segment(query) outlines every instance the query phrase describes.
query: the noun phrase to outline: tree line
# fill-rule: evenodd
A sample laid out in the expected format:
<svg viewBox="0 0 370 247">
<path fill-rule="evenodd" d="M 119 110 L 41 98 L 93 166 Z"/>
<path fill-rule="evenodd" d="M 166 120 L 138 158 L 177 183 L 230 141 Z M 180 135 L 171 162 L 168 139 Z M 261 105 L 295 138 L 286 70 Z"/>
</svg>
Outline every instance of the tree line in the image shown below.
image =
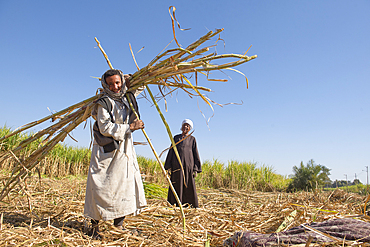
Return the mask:
<svg viewBox="0 0 370 247">
<path fill-rule="evenodd" d="M 290 192 L 301 190 L 312 190 L 318 188 L 336 188 L 355 185 L 363 185 L 359 179 L 354 179 L 353 182 L 345 180 L 339 180 L 331 181 L 329 177 L 330 173 L 330 169 L 323 165 L 317 164 L 315 162 L 312 158 L 305 166 L 302 161 L 299 166 L 294 166 L 293 169 L 294 174 L 290 176 L 291 180 L 287 190 Z"/>
</svg>

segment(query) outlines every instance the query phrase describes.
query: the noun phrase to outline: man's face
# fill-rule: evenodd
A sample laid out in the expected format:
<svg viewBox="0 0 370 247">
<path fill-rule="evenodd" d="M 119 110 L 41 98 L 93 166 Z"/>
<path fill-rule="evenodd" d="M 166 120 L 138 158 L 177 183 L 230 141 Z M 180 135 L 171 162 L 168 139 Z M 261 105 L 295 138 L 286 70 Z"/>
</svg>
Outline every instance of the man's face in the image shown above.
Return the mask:
<svg viewBox="0 0 370 247">
<path fill-rule="evenodd" d="M 182 133 L 183 135 L 187 135 L 189 133 L 190 129 L 191 129 L 189 124 L 188 123 L 184 123 L 182 127 Z"/>
<path fill-rule="evenodd" d="M 112 92 L 117 93 L 121 91 L 122 85 L 121 77 L 118 75 L 112 75 L 114 76 L 107 77 L 105 80 L 109 88 Z"/>
</svg>

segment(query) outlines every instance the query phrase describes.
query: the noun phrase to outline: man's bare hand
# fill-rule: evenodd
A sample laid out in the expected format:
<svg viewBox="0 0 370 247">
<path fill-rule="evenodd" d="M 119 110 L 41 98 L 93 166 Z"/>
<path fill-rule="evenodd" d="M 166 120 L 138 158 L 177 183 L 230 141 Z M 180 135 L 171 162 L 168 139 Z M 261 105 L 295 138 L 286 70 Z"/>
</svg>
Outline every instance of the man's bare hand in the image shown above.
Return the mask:
<svg viewBox="0 0 370 247">
<path fill-rule="evenodd" d="M 130 124 L 130 130 L 133 131 L 140 129 L 144 129 L 144 124 L 142 120 L 135 120 L 134 122 Z"/>
<path fill-rule="evenodd" d="M 124 77 L 125 83 L 128 90 L 130 87 L 130 81 L 131 77 L 130 74 L 125 74 Z"/>
</svg>

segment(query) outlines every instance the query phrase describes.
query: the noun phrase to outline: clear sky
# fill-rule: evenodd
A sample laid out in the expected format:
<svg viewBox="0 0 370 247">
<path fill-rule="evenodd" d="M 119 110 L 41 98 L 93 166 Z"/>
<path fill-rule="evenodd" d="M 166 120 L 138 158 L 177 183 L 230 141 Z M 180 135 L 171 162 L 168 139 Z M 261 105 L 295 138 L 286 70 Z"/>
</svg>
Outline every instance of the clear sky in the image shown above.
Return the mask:
<svg viewBox="0 0 370 247">
<path fill-rule="evenodd" d="M 213 89 L 207 96 L 219 103 L 244 102 L 240 105 L 214 106 L 215 113 L 208 126 L 198 107 L 197 99 L 191 99 L 181 91 L 168 98 L 168 112 L 164 114 L 174 134 L 178 134 L 183 118 L 193 119 L 200 154 L 203 161 L 216 159 L 225 163 L 231 160 L 256 162 L 260 165 L 272 166 L 277 173 L 287 175 L 292 173 L 292 167 L 302 161 L 306 164 L 310 159 L 331 169 L 331 179 L 345 179 L 345 173 L 351 182 L 356 176 L 366 184 L 366 166 L 370 166 L 370 58 L 370 1 L 342 1 L 338 0 L 316 1 L 251 1 L 247 0 L 227 1 L 69 1 L 32 1 L 20 0 L 10 1 L 0 0 L 0 71 L 1 77 L 0 124 L 13 128 L 47 116 L 51 111 L 58 111 L 93 96 L 101 83 L 91 76 L 100 77 L 108 67 L 94 40 L 98 38 L 114 66 L 129 74 L 135 72 L 136 68 L 129 49 L 130 42 L 139 66 L 143 67 L 159 54 L 172 39 L 172 28 L 168 9 L 172 4 L 177 8 L 176 16 L 183 28 L 192 28 L 188 31 L 176 30 L 179 43 L 185 47 L 209 31 L 224 27 L 221 37 L 226 43 L 217 48 L 218 53 L 243 53 L 252 45 L 247 55 L 258 55 L 257 59 L 237 67 L 249 78 L 249 90 L 245 85 L 245 78 L 239 74 L 230 71 L 214 77 L 225 79 L 232 78 L 226 83 L 208 82 L 202 76 L 197 83 Z M 155 109 L 144 99 L 140 99 L 139 104 L 146 130 L 158 153 L 169 146 L 169 140 L 165 129 Z M 66 144 L 88 147 L 90 142 L 90 131 L 80 127 L 72 133 L 78 144 L 69 138 Z M 139 155 L 154 158 L 149 146 L 141 146 L 136 149 Z M 199 101 L 200 108 L 207 118 L 213 114 L 204 103 Z M 134 132 L 135 141 L 146 141 L 141 132 Z M 161 100 L 160 105 L 164 112 L 164 104 Z"/>
</svg>

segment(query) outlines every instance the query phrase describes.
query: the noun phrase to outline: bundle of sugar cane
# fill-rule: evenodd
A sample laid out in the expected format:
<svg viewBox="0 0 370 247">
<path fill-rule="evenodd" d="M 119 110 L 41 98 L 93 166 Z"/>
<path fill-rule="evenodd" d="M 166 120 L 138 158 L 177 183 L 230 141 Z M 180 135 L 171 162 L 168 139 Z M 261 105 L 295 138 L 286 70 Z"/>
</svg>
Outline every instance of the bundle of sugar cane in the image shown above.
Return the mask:
<svg viewBox="0 0 370 247">
<path fill-rule="evenodd" d="M 226 54 L 218 55 L 214 53 L 203 55 L 205 52 L 209 51 L 212 46 L 196 50 L 203 43 L 223 31 L 223 29 L 219 29 L 214 32 L 211 31 L 184 49 L 180 47 L 166 51 L 159 55 L 148 64 L 148 65 L 134 73 L 130 82 L 131 86 L 130 90 L 136 89 L 141 86 L 152 84 L 161 85 L 168 87 L 172 87 L 186 89 L 193 89 L 202 97 L 198 90 L 210 91 L 210 89 L 200 86 L 193 86 L 187 79 L 186 74 L 195 74 L 196 84 L 197 85 L 197 73 L 205 74 L 211 71 L 216 70 L 229 69 L 249 61 L 257 57 L 256 55 L 250 57 L 245 55 L 235 54 Z M 236 61 L 216 65 L 211 63 L 226 58 L 234 58 Z M 211 81 L 228 81 L 226 80 L 218 80 L 214 79 Z M 247 88 L 248 86 L 248 79 L 247 81 Z"/>
<path fill-rule="evenodd" d="M 34 168 L 55 146 L 58 142 L 63 142 L 67 135 L 90 116 L 94 104 L 94 100 L 100 96 L 97 95 L 49 116 L 37 121 L 32 122 L 5 136 L 0 138 L 0 142 L 14 135 L 46 121 L 50 119 L 54 120 L 59 119 L 59 121 L 44 129 L 37 132 L 21 142 L 17 147 L 12 150 L 6 151 L 0 153 L 0 163 L 5 161 L 11 157 L 15 158 L 17 162 L 9 178 L 3 188 L 0 197 L 0 201 L 22 180 L 28 175 L 30 170 Z M 22 154 L 22 151 L 33 142 L 38 142 L 39 140 L 43 140 L 38 147 L 38 149 L 29 154 Z M 24 156 L 23 160 L 20 156 Z"/>
<path fill-rule="evenodd" d="M 197 76 L 199 72 L 207 76 L 210 71 L 228 69 L 242 73 L 232 68 L 256 58 L 258 56 L 249 56 L 237 54 L 226 54 L 218 55 L 214 53 L 203 55 L 205 52 L 209 51 L 210 47 L 203 48 L 196 50 L 199 46 L 219 33 L 224 29 L 219 29 L 214 32 L 211 31 L 184 49 L 180 47 L 168 50 L 155 57 L 148 65 L 141 69 L 137 66 L 135 58 L 134 59 L 138 71 L 133 74 L 130 80 L 130 87 L 127 91 L 132 91 L 140 87 L 145 86 L 153 102 L 165 125 L 173 147 L 179 160 L 179 158 L 173 138 L 168 125 L 165 120 L 158 106 L 157 102 L 148 85 L 153 84 L 165 88 L 170 88 L 171 90 L 182 89 L 188 94 L 195 95 L 188 90 L 192 90 L 199 96 L 212 108 L 211 103 L 199 90 L 210 91 L 212 90 L 198 85 Z M 57 122 L 46 128 L 34 134 L 27 139 L 23 141 L 14 149 L 0 154 L 0 163 L 12 156 L 17 162 L 8 180 L 5 184 L 0 195 L 0 201 L 22 180 L 28 175 L 30 170 L 34 168 L 38 163 L 42 159 L 52 150 L 57 143 L 62 142 L 71 131 L 91 116 L 91 111 L 102 94 L 98 94 L 90 98 L 37 121 L 32 122 L 5 136 L 0 139 L 0 143 L 9 137 L 33 127 L 50 119 Z M 22 150 L 30 143 L 41 139 L 42 141 L 37 150 L 21 159 L 20 156 Z M 164 175 L 166 176 L 172 190 L 176 194 L 168 176 L 148 136 L 143 129 L 145 136 L 162 169 Z M 210 62 L 219 61 L 225 58 L 233 58 L 235 61 L 217 65 Z M 97 43 L 104 55 L 110 67 L 113 68 L 108 58 L 97 39 Z M 190 82 L 188 78 L 188 74 L 195 74 L 195 86 Z M 176 198 L 180 207 L 181 209 L 181 204 L 178 198 Z"/>
</svg>

